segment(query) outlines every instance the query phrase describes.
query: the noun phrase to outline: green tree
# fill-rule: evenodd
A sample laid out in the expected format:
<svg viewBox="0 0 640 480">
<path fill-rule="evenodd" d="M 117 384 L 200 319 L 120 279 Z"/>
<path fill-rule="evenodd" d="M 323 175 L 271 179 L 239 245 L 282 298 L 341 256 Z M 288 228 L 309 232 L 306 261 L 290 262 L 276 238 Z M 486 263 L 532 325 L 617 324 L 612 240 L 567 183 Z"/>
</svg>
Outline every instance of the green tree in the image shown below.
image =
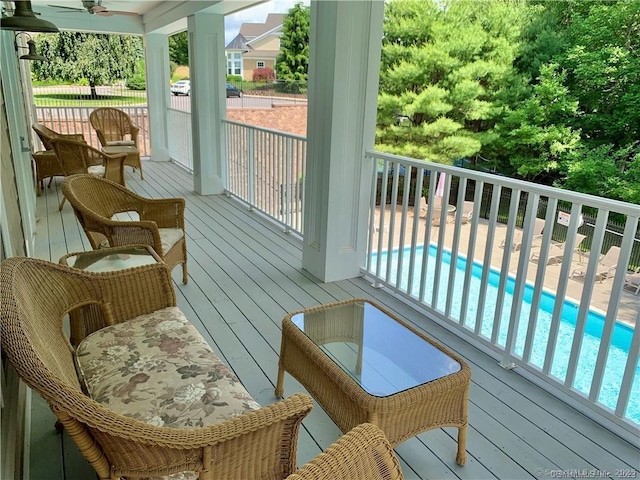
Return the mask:
<svg viewBox="0 0 640 480">
<path fill-rule="evenodd" d="M 290 90 L 306 90 L 308 75 L 310 8 L 298 2 L 295 6 L 290 9 L 284 19 L 283 23 L 282 36 L 280 40 L 280 53 L 276 60 L 276 70 L 278 79 L 285 82 Z"/>
<path fill-rule="evenodd" d="M 169 37 L 169 60 L 181 66 L 189 65 L 188 33 L 185 30 L 184 31 Z"/>
<path fill-rule="evenodd" d="M 93 98 L 97 97 L 95 86 L 126 79 L 134 74 L 138 60 L 143 57 L 142 43 L 140 37 L 132 36 L 94 34 L 75 32 L 59 32 L 61 33 L 41 34 L 36 37 L 38 51 L 50 60 L 46 62 L 32 62 L 32 72 L 37 80 L 56 79 L 72 81 L 79 81 L 85 78 L 91 87 L 91 94 Z"/>
<path fill-rule="evenodd" d="M 565 164 L 568 155 L 580 147 L 580 132 L 571 128 L 570 123 L 578 114 L 578 102 L 570 97 L 568 89 L 564 84 L 566 80 L 566 74 L 555 64 L 541 66 L 539 77 L 532 90 L 532 95 L 510 112 L 496 130 L 500 137 L 504 152 L 519 175 L 528 180 L 550 184 L 554 182 L 562 171 L 566 169 Z"/>
<path fill-rule="evenodd" d="M 521 19 L 527 7 L 524 2 L 479 2 L 471 0 L 439 1 L 392 0 L 385 4 L 385 16 L 377 126 L 377 147 L 384 151 L 450 164 L 457 158 L 475 155 L 495 140 L 494 126 L 501 116 L 502 108 L 500 97 L 513 80 L 510 76 L 517 51 Z"/>
</svg>

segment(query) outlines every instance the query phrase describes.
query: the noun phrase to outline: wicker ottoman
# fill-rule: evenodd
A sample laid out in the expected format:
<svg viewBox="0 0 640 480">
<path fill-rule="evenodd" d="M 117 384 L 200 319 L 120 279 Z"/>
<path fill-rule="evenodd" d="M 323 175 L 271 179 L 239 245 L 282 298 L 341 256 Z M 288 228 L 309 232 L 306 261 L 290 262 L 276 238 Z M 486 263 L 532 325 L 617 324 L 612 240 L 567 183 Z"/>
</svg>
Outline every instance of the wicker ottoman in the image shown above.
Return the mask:
<svg viewBox="0 0 640 480">
<path fill-rule="evenodd" d="M 284 371 L 288 372 L 302 384 L 324 409 L 342 431 L 347 432 L 360 423 L 374 423 L 383 430 L 391 445 L 395 446 L 409 438 L 427 430 L 443 427 L 455 427 L 459 429 L 456 462 L 461 465 L 466 464 L 466 445 L 468 414 L 468 396 L 471 374 L 468 365 L 460 358 L 371 301 L 360 299 L 319 306 L 287 315 L 282 322 L 282 338 L 278 377 L 275 393 L 278 398 L 283 396 Z"/>
</svg>

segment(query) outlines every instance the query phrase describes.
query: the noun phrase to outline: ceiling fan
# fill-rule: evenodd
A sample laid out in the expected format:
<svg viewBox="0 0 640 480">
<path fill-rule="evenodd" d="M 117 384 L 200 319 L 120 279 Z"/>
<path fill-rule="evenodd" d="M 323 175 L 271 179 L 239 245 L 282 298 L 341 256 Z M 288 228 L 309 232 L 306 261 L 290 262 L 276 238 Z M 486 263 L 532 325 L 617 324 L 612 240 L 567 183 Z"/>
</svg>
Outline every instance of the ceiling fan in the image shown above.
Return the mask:
<svg viewBox="0 0 640 480">
<path fill-rule="evenodd" d="M 82 0 L 83 8 L 71 7 L 60 5 L 48 5 L 51 7 L 64 9 L 67 11 L 71 10 L 75 13 L 82 13 L 87 12 L 90 14 L 104 16 L 121 15 L 138 16 L 138 12 L 108 10 L 106 7 L 102 6 L 102 0 Z"/>
</svg>

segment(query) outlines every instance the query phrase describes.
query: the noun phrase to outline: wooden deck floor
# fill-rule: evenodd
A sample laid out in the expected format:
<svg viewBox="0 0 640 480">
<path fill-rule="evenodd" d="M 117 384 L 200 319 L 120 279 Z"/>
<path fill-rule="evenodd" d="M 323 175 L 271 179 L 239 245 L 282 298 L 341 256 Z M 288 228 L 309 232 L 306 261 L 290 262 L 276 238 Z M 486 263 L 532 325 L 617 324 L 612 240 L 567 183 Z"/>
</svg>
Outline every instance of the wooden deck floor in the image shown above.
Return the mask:
<svg viewBox="0 0 640 480">
<path fill-rule="evenodd" d="M 273 402 L 280 340 L 280 322 L 287 312 L 324 303 L 355 297 L 370 297 L 415 325 L 466 359 L 472 371 L 469 411 L 468 464 L 462 468 L 455 464 L 457 431 L 449 428 L 428 431 L 396 447 L 407 479 L 468 479 L 581 478 L 580 473 L 595 470 L 610 472 L 611 478 L 637 478 L 640 474 L 640 449 L 616 436 L 513 372 L 504 370 L 493 360 L 384 291 L 373 288 L 362 278 L 326 284 L 320 282 L 301 268 L 301 242 L 226 196 L 198 196 L 193 193 L 191 176 L 173 164 L 148 162 L 144 162 L 145 182 L 127 170 L 128 187 L 147 197 L 185 197 L 187 202 L 187 224 L 189 263 L 189 284 L 182 286 L 180 267 L 174 271 L 174 280 L 180 306 L 218 353 L 232 368 L 257 401 L 265 405 Z M 55 433 L 53 416 L 38 395 L 33 394 L 30 475 L 31 480 L 75 480 L 96 478 L 93 471 L 80 456 L 70 438 Z M 55 261 L 69 252 L 90 249 L 69 205 L 58 213 L 57 207 L 61 192 L 55 184 L 38 198 L 36 256 Z M 298 464 L 306 462 L 339 437 L 340 432 L 320 407 L 316 406 L 304 423 L 299 446 Z M 285 396 L 304 389 L 288 375 L 285 381 Z M 589 478 L 606 478 L 596 472 Z"/>
</svg>

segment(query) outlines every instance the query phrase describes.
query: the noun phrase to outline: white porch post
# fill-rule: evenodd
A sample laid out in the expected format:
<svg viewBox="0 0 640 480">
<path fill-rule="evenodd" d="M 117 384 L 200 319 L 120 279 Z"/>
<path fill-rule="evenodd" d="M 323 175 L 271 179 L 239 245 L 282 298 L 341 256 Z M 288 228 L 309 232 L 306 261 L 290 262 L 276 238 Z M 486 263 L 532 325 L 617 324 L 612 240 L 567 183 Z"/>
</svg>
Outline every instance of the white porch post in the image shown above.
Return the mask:
<svg viewBox="0 0 640 480">
<path fill-rule="evenodd" d="M 325 282 L 334 281 L 358 276 L 365 257 L 367 232 L 367 224 L 373 163 L 364 161 L 364 150 L 374 146 L 376 111 L 384 8 L 382 0 L 342 1 L 338 2 L 311 0 L 311 36 L 310 40 L 307 173 L 305 180 L 305 217 L 303 251 L 303 268 Z"/>
<path fill-rule="evenodd" d="M 193 148 L 194 190 L 198 193 L 204 195 L 223 193 L 226 186 L 226 155 L 225 138 L 222 121 L 226 114 L 225 78 L 226 70 L 226 63 L 224 51 L 224 16 L 219 14 L 197 13 L 188 17 L 190 78 L 191 84 L 191 113 Z"/>
<path fill-rule="evenodd" d="M 147 95 L 151 149 L 152 161 L 169 161 L 170 157 L 168 140 L 167 109 L 170 104 L 170 97 L 169 82 L 170 78 L 169 65 L 168 35 L 161 33 L 147 33 L 144 37 L 146 63 Z"/>
</svg>

